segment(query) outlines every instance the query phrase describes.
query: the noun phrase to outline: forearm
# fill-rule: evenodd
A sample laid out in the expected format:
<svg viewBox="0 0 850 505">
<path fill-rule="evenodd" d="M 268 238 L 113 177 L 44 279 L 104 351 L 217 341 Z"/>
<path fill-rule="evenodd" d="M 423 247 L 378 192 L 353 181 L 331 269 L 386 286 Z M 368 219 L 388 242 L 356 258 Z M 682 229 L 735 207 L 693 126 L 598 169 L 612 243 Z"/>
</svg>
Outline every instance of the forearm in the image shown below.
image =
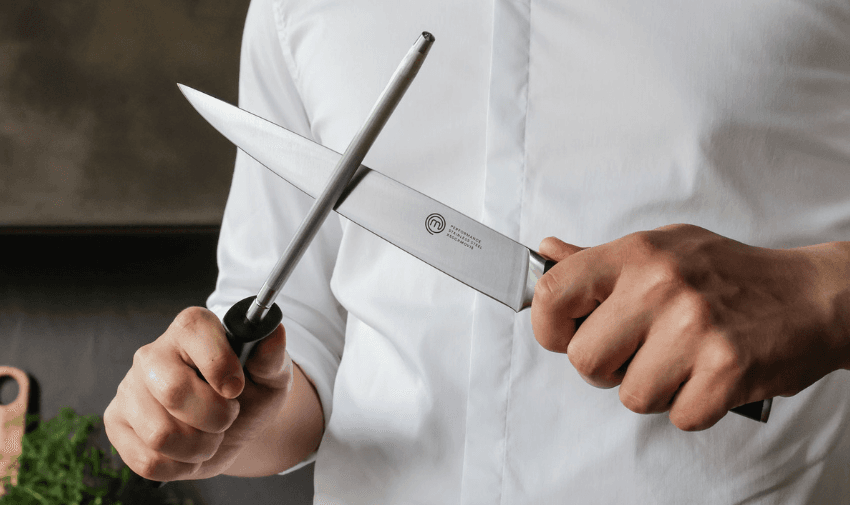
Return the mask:
<svg viewBox="0 0 850 505">
<path fill-rule="evenodd" d="M 297 364 L 294 364 L 294 381 L 293 388 L 277 418 L 263 434 L 245 447 L 231 466 L 224 474 L 242 477 L 259 477 L 277 474 L 301 462 L 318 447 L 323 431 L 323 414 L 320 401 L 314 388 Z"/>
</svg>

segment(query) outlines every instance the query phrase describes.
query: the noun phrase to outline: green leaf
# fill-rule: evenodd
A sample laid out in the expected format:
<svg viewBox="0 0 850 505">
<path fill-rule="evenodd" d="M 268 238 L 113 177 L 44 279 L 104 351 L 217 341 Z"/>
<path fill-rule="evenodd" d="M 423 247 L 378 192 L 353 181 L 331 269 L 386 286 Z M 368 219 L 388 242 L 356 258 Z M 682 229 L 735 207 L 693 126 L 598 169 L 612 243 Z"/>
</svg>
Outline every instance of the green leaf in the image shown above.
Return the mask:
<svg viewBox="0 0 850 505">
<path fill-rule="evenodd" d="M 22 452 L 18 462 L 19 468 L 18 484 L 14 486 L 6 485 L 6 494 L 0 497 L 0 505 L 120 505 L 120 502 L 111 501 L 105 496 L 109 493 L 110 482 L 119 479 L 122 490 L 130 478 L 130 469 L 123 465 L 120 474 L 105 464 L 105 452 L 95 447 L 85 448 L 89 436 L 102 421 L 98 415 L 79 416 L 69 407 L 64 407 L 51 421 L 41 422 L 38 415 L 28 413 L 26 420 L 28 431 L 23 437 Z M 97 485 L 87 485 L 83 478 L 89 478 Z M 115 448 L 111 446 L 111 455 L 117 455 Z"/>
</svg>

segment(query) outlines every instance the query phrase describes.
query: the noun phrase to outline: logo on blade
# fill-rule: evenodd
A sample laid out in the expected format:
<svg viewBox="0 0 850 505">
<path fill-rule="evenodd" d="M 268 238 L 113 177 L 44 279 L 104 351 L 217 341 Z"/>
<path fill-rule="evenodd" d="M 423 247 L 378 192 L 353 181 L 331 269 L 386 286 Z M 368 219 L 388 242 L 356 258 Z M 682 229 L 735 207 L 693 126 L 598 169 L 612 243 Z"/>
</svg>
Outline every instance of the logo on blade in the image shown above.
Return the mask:
<svg viewBox="0 0 850 505">
<path fill-rule="evenodd" d="M 431 235 L 440 233 L 444 230 L 446 225 L 445 220 L 439 213 L 433 213 L 428 215 L 426 219 L 426 229 Z"/>
</svg>

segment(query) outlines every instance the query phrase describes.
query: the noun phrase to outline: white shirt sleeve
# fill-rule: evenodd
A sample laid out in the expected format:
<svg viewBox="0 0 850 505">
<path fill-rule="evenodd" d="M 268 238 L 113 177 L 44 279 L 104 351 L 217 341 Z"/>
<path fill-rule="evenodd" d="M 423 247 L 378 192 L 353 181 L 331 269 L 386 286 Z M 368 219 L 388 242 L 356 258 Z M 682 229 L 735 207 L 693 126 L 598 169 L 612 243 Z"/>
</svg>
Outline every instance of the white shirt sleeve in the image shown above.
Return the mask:
<svg viewBox="0 0 850 505">
<path fill-rule="evenodd" d="M 240 150 L 237 154 L 231 189 L 223 217 L 217 254 L 219 273 L 216 288 L 207 301 L 208 307 L 221 319 L 234 302 L 256 295 L 305 216 L 313 200 L 273 174 Z M 336 216 L 330 216 L 319 232 L 276 299 L 284 315 L 283 323 L 286 330 L 287 350 L 315 386 L 322 404 L 325 424 L 331 416 L 333 386 L 343 347 L 346 313 L 331 293 L 330 282 L 341 237 L 341 225 Z M 285 55 L 286 50 L 276 25 L 276 12 L 271 1 L 255 0 L 248 10 L 242 43 L 239 85 L 239 106 L 270 120 L 311 139 L 309 123 Z M 294 470 L 312 461 L 312 456 L 289 471 Z"/>
</svg>

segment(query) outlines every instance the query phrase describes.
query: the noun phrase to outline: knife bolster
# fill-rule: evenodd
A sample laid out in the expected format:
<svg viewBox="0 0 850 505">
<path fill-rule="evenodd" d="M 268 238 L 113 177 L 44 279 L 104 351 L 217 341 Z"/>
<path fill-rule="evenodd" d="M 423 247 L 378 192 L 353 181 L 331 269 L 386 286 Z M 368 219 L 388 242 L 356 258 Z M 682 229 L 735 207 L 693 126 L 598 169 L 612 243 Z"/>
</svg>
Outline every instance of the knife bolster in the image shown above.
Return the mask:
<svg viewBox="0 0 850 505">
<path fill-rule="evenodd" d="M 535 286 L 539 280 L 551 266 L 546 267 L 548 263 L 555 263 L 543 258 L 539 253 L 529 249 L 527 275 L 526 284 L 521 298 L 519 306 L 513 309 L 519 311 L 530 307 L 533 299 Z"/>
</svg>

